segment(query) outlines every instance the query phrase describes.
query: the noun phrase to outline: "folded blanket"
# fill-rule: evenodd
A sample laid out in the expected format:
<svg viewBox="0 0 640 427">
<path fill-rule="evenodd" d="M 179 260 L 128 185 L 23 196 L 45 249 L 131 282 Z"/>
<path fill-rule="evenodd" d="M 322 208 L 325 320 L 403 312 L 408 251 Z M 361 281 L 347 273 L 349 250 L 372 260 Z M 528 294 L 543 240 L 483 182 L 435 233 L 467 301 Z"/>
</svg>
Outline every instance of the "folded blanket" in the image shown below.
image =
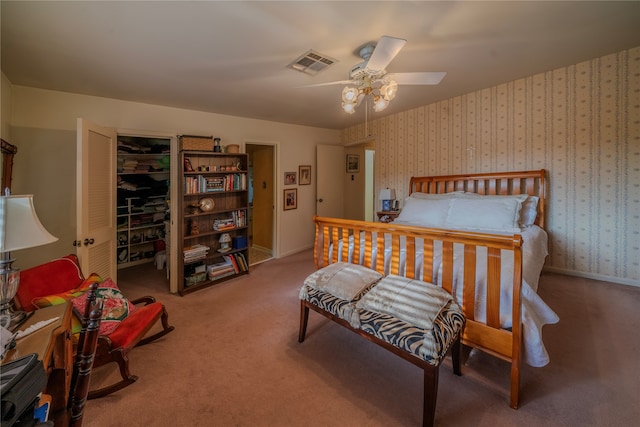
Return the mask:
<svg viewBox="0 0 640 427">
<path fill-rule="evenodd" d="M 351 321 L 352 326 L 359 327 L 359 310 L 365 310 L 390 315 L 426 331 L 433 329 L 433 322 L 442 310 L 454 299 L 450 294 L 440 287 L 432 284 L 395 275 L 389 275 L 381 280 L 357 302 L 355 311 Z"/>
<path fill-rule="evenodd" d="M 376 271 L 359 265 L 342 262 L 338 262 L 322 268 L 314 272 L 306 278 L 300 292 L 300 299 L 306 299 L 307 286 L 324 292 L 347 301 L 351 301 L 367 287 L 381 279 L 382 275 Z"/>
</svg>

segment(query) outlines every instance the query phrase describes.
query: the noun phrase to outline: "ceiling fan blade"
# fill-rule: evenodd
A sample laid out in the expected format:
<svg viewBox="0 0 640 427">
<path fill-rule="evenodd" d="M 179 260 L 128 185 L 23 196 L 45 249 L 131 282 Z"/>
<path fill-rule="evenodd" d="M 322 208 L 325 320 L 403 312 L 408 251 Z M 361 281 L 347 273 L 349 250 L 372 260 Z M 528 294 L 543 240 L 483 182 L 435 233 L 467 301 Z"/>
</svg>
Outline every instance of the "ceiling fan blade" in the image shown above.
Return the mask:
<svg viewBox="0 0 640 427">
<path fill-rule="evenodd" d="M 387 77 L 395 81 L 400 85 L 436 85 L 440 83 L 447 73 L 445 72 L 414 72 L 412 73 L 390 73 L 385 75 L 385 79 Z"/>
<path fill-rule="evenodd" d="M 388 65 L 407 42 L 405 39 L 396 38 L 387 36 L 382 36 L 376 46 L 367 63 L 366 68 L 374 72 L 379 72 L 385 70 Z"/>
<path fill-rule="evenodd" d="M 355 84 L 359 83 L 353 80 L 342 80 L 340 81 L 335 81 L 323 83 L 314 84 L 299 86 L 302 87 L 309 87 L 326 86 L 330 85 L 347 84 Z"/>
</svg>

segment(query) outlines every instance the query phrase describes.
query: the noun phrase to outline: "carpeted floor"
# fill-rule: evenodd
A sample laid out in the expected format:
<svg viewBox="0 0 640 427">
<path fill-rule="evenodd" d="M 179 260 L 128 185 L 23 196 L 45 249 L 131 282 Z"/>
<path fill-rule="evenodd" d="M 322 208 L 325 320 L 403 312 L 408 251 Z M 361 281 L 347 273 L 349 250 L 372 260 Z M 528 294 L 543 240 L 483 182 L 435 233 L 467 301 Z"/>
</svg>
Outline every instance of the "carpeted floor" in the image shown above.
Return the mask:
<svg viewBox="0 0 640 427">
<path fill-rule="evenodd" d="M 299 314 L 298 290 L 304 278 L 313 270 L 311 250 L 284 258 L 271 260 L 255 266 L 250 274 L 182 297 L 169 294 L 164 272 L 145 265 L 121 271 L 117 282 L 130 298 L 151 294 L 166 304 L 175 331 L 156 342 L 136 349 L 130 353 L 131 372 L 141 377 L 135 384 L 104 398 L 87 402 L 84 426 L 395 426 L 419 426 L 422 419 L 422 373 L 418 368 L 315 313 L 310 314 L 307 338 L 302 345 L 297 342 Z M 544 337 L 552 362 L 544 368 L 522 367 L 521 407 L 514 411 L 507 404 L 508 364 L 477 352 L 470 355 L 460 377 L 453 376 L 448 359 L 441 368 L 436 421 L 437 426 L 633 426 L 640 420 L 640 357 L 640 289 L 598 281 L 545 273 L 540 282 L 540 295 L 560 315 L 560 324 L 545 326 Z M 93 381 L 100 385 L 118 376 L 114 368 L 105 367 L 94 371 Z"/>
</svg>

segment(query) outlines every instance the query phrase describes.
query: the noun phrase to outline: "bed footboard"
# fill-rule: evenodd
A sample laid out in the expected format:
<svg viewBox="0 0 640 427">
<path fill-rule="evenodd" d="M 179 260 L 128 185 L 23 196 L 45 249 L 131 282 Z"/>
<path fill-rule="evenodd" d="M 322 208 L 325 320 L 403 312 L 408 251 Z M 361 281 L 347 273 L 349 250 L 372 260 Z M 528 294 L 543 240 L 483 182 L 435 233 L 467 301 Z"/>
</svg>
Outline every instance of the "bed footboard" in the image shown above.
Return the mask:
<svg viewBox="0 0 640 427">
<path fill-rule="evenodd" d="M 510 406 L 517 409 L 518 401 L 521 355 L 521 336 L 522 238 L 518 235 L 508 236 L 469 232 L 434 229 L 401 225 L 321 217 L 314 217 L 316 228 L 314 255 L 315 268 L 319 269 L 333 263 L 344 262 L 363 265 L 385 275 L 391 274 L 438 284 L 454 296 L 467 320 L 462 337 L 463 344 L 482 350 L 511 364 L 510 387 Z M 511 328 L 501 328 L 500 312 L 502 287 L 506 281 L 511 288 L 506 290 L 511 300 Z M 505 271 L 512 272 L 512 280 L 504 280 Z M 509 269 L 504 268 L 505 260 L 509 260 Z"/>
</svg>

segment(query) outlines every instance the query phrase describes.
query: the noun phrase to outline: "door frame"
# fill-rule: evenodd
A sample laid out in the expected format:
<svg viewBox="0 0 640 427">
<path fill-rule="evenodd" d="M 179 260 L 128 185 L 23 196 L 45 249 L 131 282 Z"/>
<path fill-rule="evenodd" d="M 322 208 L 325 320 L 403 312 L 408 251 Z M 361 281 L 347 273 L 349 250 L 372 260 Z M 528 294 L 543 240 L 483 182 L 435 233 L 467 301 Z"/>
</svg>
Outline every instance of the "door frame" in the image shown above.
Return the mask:
<svg viewBox="0 0 640 427">
<path fill-rule="evenodd" d="M 272 229 L 272 258 L 278 258 L 279 256 L 281 243 L 279 238 L 280 232 L 280 217 L 281 213 L 279 207 L 281 202 L 279 197 L 282 189 L 277 177 L 282 176 L 280 169 L 280 165 L 278 161 L 280 153 L 280 142 L 276 141 L 272 141 L 255 139 L 245 139 L 242 147 L 245 153 L 247 152 L 246 145 L 264 145 L 273 147 L 273 180 L 274 184 L 273 205 L 274 211 Z"/>
<path fill-rule="evenodd" d="M 167 263 L 170 293 L 174 294 L 178 294 L 178 275 L 170 273 L 178 271 L 178 257 L 172 254 L 177 254 L 178 239 L 170 236 L 178 236 L 178 224 L 182 214 L 178 215 L 178 196 L 179 192 L 178 187 L 182 181 L 181 172 L 183 166 L 179 163 L 180 153 L 179 141 L 175 133 L 170 133 L 154 131 L 144 131 L 137 129 L 116 128 L 116 135 L 120 135 L 155 138 L 170 139 L 170 170 L 169 179 L 170 183 L 169 188 L 170 200 L 169 204 L 170 220 L 167 253 Z"/>
</svg>

